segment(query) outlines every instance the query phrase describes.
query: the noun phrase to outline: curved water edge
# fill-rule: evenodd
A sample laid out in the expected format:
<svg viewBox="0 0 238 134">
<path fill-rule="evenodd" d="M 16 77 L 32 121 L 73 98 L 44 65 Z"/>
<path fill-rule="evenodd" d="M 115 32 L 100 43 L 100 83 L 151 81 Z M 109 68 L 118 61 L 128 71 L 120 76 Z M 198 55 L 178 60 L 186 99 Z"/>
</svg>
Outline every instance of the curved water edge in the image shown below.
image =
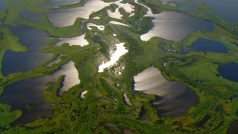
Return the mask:
<svg viewBox="0 0 238 134">
<path fill-rule="evenodd" d="M 141 72 L 135 76 L 134 77 L 134 90 L 145 93 L 146 94 L 153 94 L 157 96 L 157 99 L 152 102 L 153 106 L 158 109 L 158 111 L 159 115 L 164 116 L 178 116 L 183 114 L 187 112 L 190 108 L 198 103 L 198 97 L 194 92 L 184 85 L 176 81 L 170 81 L 166 80 L 158 69 L 154 67 L 149 67 Z"/>
<path fill-rule="evenodd" d="M 188 16 L 178 12 L 166 11 L 164 11 L 158 14 L 153 14 L 151 8 L 135 0 L 135 4 L 136 3 L 146 8 L 147 10 L 145 17 L 152 17 L 153 19 L 152 21 L 154 25 L 148 32 L 140 36 L 141 41 L 148 41 L 152 38 L 155 37 L 159 37 L 167 40 L 176 41 L 180 41 L 193 32 L 199 31 L 200 30 L 204 30 L 211 31 L 214 29 L 214 25 L 208 22 Z"/>
<path fill-rule="evenodd" d="M 89 45 L 89 43 L 85 38 L 86 34 L 83 34 L 77 37 L 71 38 L 61 38 L 59 39 L 60 41 L 56 43 L 56 46 L 59 46 L 65 43 L 69 44 L 69 46 L 71 46 L 75 45 L 83 47 L 84 46 Z"/>
<path fill-rule="evenodd" d="M 178 51 L 174 49 L 167 49 L 165 45 L 165 47 L 164 50 L 170 52 L 175 52 L 181 54 L 187 54 L 187 53 L 196 51 L 197 52 L 207 52 L 224 53 L 228 53 L 229 51 L 229 49 L 221 42 L 208 39 L 203 38 L 199 38 L 194 42 L 193 42 L 191 46 L 185 47 L 181 49 L 183 50 Z"/>
<path fill-rule="evenodd" d="M 51 110 L 53 105 L 51 104 L 47 104 L 44 99 L 44 91 L 47 87 L 46 88 L 47 83 L 57 81 L 58 78 L 63 75 L 65 76 L 64 80 L 62 84 L 63 85 L 60 91 L 60 94 L 66 91 L 74 86 L 79 84 L 80 83 L 79 76 L 78 72 L 74 65 L 75 64 L 71 61 L 66 64 L 62 66 L 59 70 L 50 75 L 38 78 L 35 78 L 21 81 L 5 86 L 3 94 L 0 97 L 0 101 L 1 103 L 5 103 L 9 105 L 11 105 L 12 109 L 15 110 L 19 109 L 23 111 L 23 116 L 16 120 L 17 121 L 13 124 L 19 124 L 30 122 L 35 120 L 41 117 L 46 117 L 48 118 L 52 116 Z M 28 108 L 31 107 L 30 109 Z"/>
<path fill-rule="evenodd" d="M 191 49 L 195 51 L 200 51 L 211 52 L 215 52 L 228 53 L 228 49 L 220 42 L 206 39 L 202 38 L 199 38 L 199 39 L 195 41 L 192 45 L 192 48 Z"/>
<path fill-rule="evenodd" d="M 217 69 L 219 74 L 224 78 L 234 82 L 238 82 L 238 63 L 230 62 L 232 63 L 227 63 L 219 65 L 218 69 Z"/>
<path fill-rule="evenodd" d="M 215 10 L 215 14 L 217 14 L 223 19 L 230 22 L 238 22 L 238 14 L 237 16 L 238 8 L 238 1 L 236 0 L 219 1 L 217 0 L 199 0 L 202 2 L 207 6 L 213 10 L 214 12 Z"/>
<path fill-rule="evenodd" d="M 44 41 L 51 39 L 48 34 L 47 34 L 43 31 L 38 30 L 25 26 L 20 26 L 14 27 L 8 26 L 9 30 L 15 35 L 19 38 L 20 43 L 24 45 L 30 49 L 26 52 L 22 53 L 7 51 L 3 58 L 3 67 L 2 72 L 5 76 L 11 73 L 22 72 L 24 72 L 35 68 L 41 65 L 49 59 L 51 58 L 52 54 L 46 53 L 42 53 L 41 50 L 47 46 L 44 45 Z"/>
<path fill-rule="evenodd" d="M 48 0 L 47 7 L 52 8 L 59 8 L 61 6 L 69 5 L 76 4 L 81 2 L 81 0 Z"/>
<path fill-rule="evenodd" d="M 105 2 L 101 0 L 89 0 L 83 5 L 85 6 L 73 8 L 67 9 L 60 9 L 54 12 L 48 14 L 49 21 L 54 25 L 60 27 L 64 27 L 68 26 L 73 25 L 76 19 L 78 18 L 89 19 L 89 16 L 93 13 L 98 11 L 104 8 L 105 7 L 110 5 L 110 3 Z"/>
<path fill-rule="evenodd" d="M 106 7 L 112 5 L 110 4 L 115 4 L 118 6 L 115 12 L 111 12 L 111 10 L 107 10 L 107 13 L 109 17 L 120 19 L 124 16 L 119 12 L 119 8 L 123 8 L 130 16 L 133 16 L 134 8 L 134 6 L 129 4 L 130 3 L 123 3 L 122 0 L 120 0 L 113 2 L 105 2 L 102 0 L 87 0 L 85 4 L 81 7 L 72 8 L 66 9 L 60 9 L 48 14 L 49 21 L 54 25 L 60 27 L 64 27 L 68 26 L 73 25 L 77 18 L 89 19 L 90 15 L 93 13 L 97 12 Z"/>
<path fill-rule="evenodd" d="M 174 41 L 180 41 L 186 37 L 193 32 L 199 31 L 200 30 L 204 30 L 211 31 L 214 29 L 214 25 L 208 22 L 201 20 L 185 15 L 181 13 L 168 11 L 164 11 L 158 14 L 155 14 L 151 17 L 155 18 L 152 21 L 154 25 L 151 30 L 150 30 L 146 33 L 140 36 L 141 40 L 144 41 L 148 41 L 152 38 L 154 37 L 158 37 L 169 40 Z"/>
<path fill-rule="evenodd" d="M 228 1 L 220 0 L 221 1 L 215 0 L 189 0 L 191 1 L 185 0 L 161 0 L 159 1 L 163 4 L 167 4 L 175 6 L 178 10 L 185 12 L 199 12 L 199 10 L 197 6 L 195 6 L 202 3 L 213 11 L 215 15 L 217 15 L 224 20 L 231 22 L 238 22 L 238 18 L 237 14 L 238 10 L 238 1 L 234 0 L 226 0 Z M 209 15 L 208 13 L 207 15 Z"/>
</svg>

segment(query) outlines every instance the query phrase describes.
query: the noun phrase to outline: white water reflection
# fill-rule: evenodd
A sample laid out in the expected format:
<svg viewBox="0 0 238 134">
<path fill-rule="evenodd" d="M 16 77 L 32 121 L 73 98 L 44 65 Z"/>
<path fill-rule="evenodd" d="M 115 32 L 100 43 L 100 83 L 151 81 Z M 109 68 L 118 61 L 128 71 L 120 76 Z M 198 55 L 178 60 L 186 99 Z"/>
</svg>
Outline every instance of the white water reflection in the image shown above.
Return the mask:
<svg viewBox="0 0 238 134">
<path fill-rule="evenodd" d="M 119 6 L 118 8 L 123 8 L 126 12 L 130 14 L 135 11 L 135 7 L 132 5 L 128 3 L 123 3 L 123 0 L 120 0 L 113 3 Z"/>
<path fill-rule="evenodd" d="M 128 97 L 126 93 L 124 93 L 123 96 L 123 98 L 126 104 L 130 106 L 132 106 L 132 105 L 129 98 Z"/>
<path fill-rule="evenodd" d="M 144 41 L 148 41 L 152 38 L 154 37 L 158 37 L 169 40 L 174 41 L 179 41 L 183 39 L 187 36 L 193 32 L 200 30 L 205 30 L 205 29 L 209 31 L 209 30 L 213 29 L 213 25 L 207 22 L 197 19 L 191 17 L 177 12 L 165 11 L 162 12 L 158 14 L 153 14 L 151 9 L 147 6 L 135 0 L 136 3 L 144 7 L 148 10 L 146 15 L 144 16 L 148 17 L 152 17 L 153 19 L 152 21 L 154 25 L 153 28 L 146 33 L 140 36 L 140 39 Z"/>
<path fill-rule="evenodd" d="M 153 94 L 158 96 L 158 99 L 152 103 L 154 106 L 159 108 L 160 114 L 163 116 L 174 116 L 184 114 L 189 108 L 197 103 L 198 99 L 195 93 L 193 92 L 184 85 L 178 82 L 174 81 L 170 81 L 166 80 L 158 69 L 154 67 L 151 67 L 146 69 L 133 78 L 135 83 L 134 86 L 134 90 L 142 92 L 148 94 Z"/>
<path fill-rule="evenodd" d="M 80 83 L 79 75 L 77 70 L 74 65 L 74 62 L 71 61 L 61 67 L 59 71 L 56 72 L 50 77 L 57 78 L 63 75 L 65 76 L 64 79 L 63 83 L 63 87 L 61 88 L 61 92 L 67 91 L 67 90 Z"/>
<path fill-rule="evenodd" d="M 213 25 L 207 22 L 193 18 L 192 17 L 176 12 L 164 11 L 159 14 L 154 15 L 154 20 L 152 20 L 154 27 L 145 34 L 144 34 L 140 36 L 141 40 L 145 41 L 149 41 L 152 37 L 160 37 L 169 40 L 175 41 L 179 41 L 181 40 L 193 32 L 198 31 L 204 29 L 209 29 L 207 30 L 213 29 Z"/>
<path fill-rule="evenodd" d="M 87 25 L 87 29 L 90 30 L 92 30 L 92 27 L 96 27 L 97 29 L 101 31 L 105 30 L 105 26 L 103 25 L 97 25 L 92 23 L 88 23 Z"/>
<path fill-rule="evenodd" d="M 99 20 L 101 18 L 98 16 L 96 16 L 92 19 Z"/>
<path fill-rule="evenodd" d="M 0 97 L 0 102 L 3 103 L 10 104 L 13 110 L 19 109 L 23 110 L 23 116 L 18 119 L 15 123 L 24 123 L 32 121 L 37 119 L 41 117 L 43 118 L 52 117 L 52 104 L 47 104 L 44 99 L 44 91 L 47 87 L 47 83 L 52 82 L 56 82 L 59 76 L 60 76 L 64 75 L 65 77 L 63 84 L 63 86 L 60 92 L 61 93 L 80 83 L 79 77 L 78 76 L 78 72 L 74 65 L 75 64 L 71 61 L 66 64 L 62 66 L 59 70 L 54 73 L 47 76 L 40 77 L 21 81 L 11 84 L 5 86 L 3 94 Z M 34 107 L 30 110 L 26 107 L 29 106 Z"/>
<path fill-rule="evenodd" d="M 81 7 L 72 8 L 68 9 L 62 9 L 58 10 L 55 12 L 48 14 L 49 21 L 56 26 L 63 27 L 73 25 L 76 19 L 78 18 L 89 19 L 89 17 L 91 14 L 96 12 L 110 5 L 110 3 L 105 2 L 101 0 L 87 0 L 85 4 Z"/>
<path fill-rule="evenodd" d="M 100 73 L 104 71 L 106 69 L 112 67 L 115 63 L 116 65 L 116 63 L 120 58 L 121 57 L 127 53 L 129 51 L 125 48 L 124 44 L 126 43 L 118 43 L 120 44 L 116 44 L 116 48 L 115 52 L 111 55 L 110 61 L 109 61 L 105 63 L 104 62 L 99 66 L 98 71 Z"/>
<path fill-rule="evenodd" d="M 60 40 L 57 44 L 56 42 L 56 46 L 59 46 L 65 43 L 69 44 L 69 46 L 75 45 L 83 47 L 87 45 L 89 45 L 89 43 L 85 38 L 86 34 L 83 34 L 77 37 L 71 38 L 62 38 L 58 39 Z"/>
<path fill-rule="evenodd" d="M 87 91 L 83 91 L 80 96 L 81 99 L 86 99 L 85 95 L 89 92 Z"/>
<path fill-rule="evenodd" d="M 111 24 L 124 26 L 127 27 L 131 27 L 128 25 L 120 22 L 114 21 L 110 21 L 109 23 Z"/>
<path fill-rule="evenodd" d="M 121 8 L 125 10 L 125 12 L 129 13 L 127 14 L 133 14 L 131 13 L 135 11 L 135 7 L 132 5 L 128 3 L 123 3 L 122 4 L 123 0 L 120 0 L 113 3 L 116 4 L 118 6 L 115 11 L 116 12 L 112 12 L 109 8 L 107 11 L 108 16 L 112 18 L 118 19 L 122 19 L 123 15 L 120 13 L 119 9 L 121 9 Z"/>
<path fill-rule="evenodd" d="M 119 8 L 117 8 L 114 13 L 113 11 L 112 13 L 111 9 L 107 9 L 107 13 L 109 17 L 117 19 L 122 19 L 123 15 L 119 12 Z"/>
</svg>

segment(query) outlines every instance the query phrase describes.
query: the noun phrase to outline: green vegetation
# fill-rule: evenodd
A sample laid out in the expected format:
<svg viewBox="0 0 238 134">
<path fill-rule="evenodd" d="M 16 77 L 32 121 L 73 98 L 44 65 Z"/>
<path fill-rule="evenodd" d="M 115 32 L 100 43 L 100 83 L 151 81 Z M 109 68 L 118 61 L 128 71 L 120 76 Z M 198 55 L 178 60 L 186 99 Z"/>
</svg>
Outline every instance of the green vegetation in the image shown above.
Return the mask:
<svg viewBox="0 0 238 134">
<path fill-rule="evenodd" d="M 14 133 L 21 134 L 36 134 L 49 133 L 66 134 L 121 133 L 127 131 L 134 133 L 148 134 L 193 133 L 201 134 L 206 133 L 225 133 L 231 122 L 238 119 L 237 115 L 238 107 L 238 83 L 227 80 L 218 75 L 217 69 L 220 64 L 237 61 L 238 59 L 238 47 L 233 43 L 237 43 L 238 37 L 233 34 L 230 29 L 234 26 L 228 23 L 223 23 L 214 19 L 208 19 L 217 26 L 213 32 L 199 31 L 193 33 L 178 43 L 158 38 L 153 38 L 147 42 L 140 41 L 140 35 L 152 27 L 152 19 L 143 17 L 146 10 L 132 1 L 126 0 L 135 6 L 135 15 L 132 17 L 125 15 L 121 21 L 132 26 L 128 28 L 123 26 L 108 24 L 110 20 L 118 20 L 110 18 L 106 15 L 106 8 L 91 15 L 89 20 L 79 19 L 71 26 L 60 28 L 52 25 L 44 14 L 51 12 L 51 9 L 41 8 L 40 5 L 45 4 L 46 0 L 23 0 L 14 5 L 14 0 L 9 0 L 9 6 L 3 21 L 7 25 L 25 25 L 37 29 L 44 30 L 52 36 L 61 37 L 74 37 L 86 32 L 86 38 L 91 45 L 82 47 L 78 46 L 69 46 L 65 43 L 60 46 L 53 46 L 59 39 L 51 39 L 43 43 L 48 47 L 41 51 L 54 54 L 53 58 L 59 55 L 63 55 L 60 62 L 50 67 L 46 67 L 44 64 L 32 70 L 25 72 L 13 73 L 7 76 L 0 75 L 0 95 L 3 91 L 4 86 L 18 81 L 50 75 L 57 70 L 63 65 L 69 61 L 73 61 L 79 73 L 80 80 L 80 84 L 75 86 L 68 91 L 61 94 L 59 92 L 65 76 L 61 76 L 53 82 L 48 83 L 44 93 L 45 101 L 54 105 L 52 119 L 41 118 L 33 122 L 17 126 L 9 126 L 13 121 L 20 117 L 22 113 L 18 110 L 12 111 L 9 106 L 0 103 L 0 132 L 4 134 L 10 134 Z M 156 97 L 152 95 L 147 95 L 133 90 L 133 77 L 146 68 L 152 66 L 158 67 L 166 78 L 178 81 L 186 85 L 199 96 L 199 104 L 191 108 L 186 114 L 176 117 L 160 117 L 157 113 L 159 109 L 155 109 L 150 103 Z M 181 51 L 185 47 L 190 47 L 198 38 L 204 38 L 221 42 L 229 49 L 229 54 L 206 52 L 190 52 L 183 54 L 165 51 L 165 48 Z M 7 51 L 22 52 L 27 51 L 27 48 L 20 44 L 18 38 L 8 31 L 7 26 L 0 25 L 0 62 Z M 129 51 L 116 65 L 102 73 L 98 73 L 98 67 L 101 63 L 101 59 L 109 59 L 111 49 L 113 49 L 115 44 L 120 42 L 125 42 L 125 46 Z M 170 11 L 175 11 L 176 9 L 167 5 L 164 5 L 155 0 L 143 0 L 144 3 L 151 7 L 155 13 L 165 10 Z M 31 22 L 20 17 L 19 13 L 22 9 L 26 9 L 40 16 L 40 22 Z M 90 31 L 83 27 L 88 22 L 107 25 L 105 31 L 98 31 L 96 28 Z M 126 105 L 123 101 L 123 94 L 126 92 L 133 106 Z M 80 3 L 68 6 L 63 6 L 60 8 L 67 8 L 84 5 L 85 0 Z M 141 119 L 140 114 L 142 106 L 145 110 L 146 119 Z M 122 75 L 115 74 L 116 70 L 121 67 L 126 67 L 122 71 Z M 85 99 L 80 98 L 82 91 L 88 91 Z M 207 20 L 202 14 L 191 14 L 190 15 L 198 17 Z M 93 16 L 100 16 L 101 20 L 92 20 Z M 170 62 L 175 60 L 183 61 L 181 62 Z M 200 8 L 206 8 L 202 5 L 199 5 Z M 203 11 L 209 12 L 211 10 L 207 9 Z M 113 36 L 113 33 L 117 34 L 117 37 Z M 163 63 L 167 63 L 166 67 Z"/>
<path fill-rule="evenodd" d="M 27 48 L 20 44 L 18 42 L 19 39 L 11 34 L 7 29 L 0 26 L 0 45 L 1 43 L 0 48 L 0 62 L 2 63 L 2 60 L 4 55 L 8 50 L 11 51 L 19 52 L 23 52 L 27 51 Z M 0 65 L 0 69 L 2 69 L 2 65 L 1 63 Z M 2 77 L 2 75 L 0 72 L 0 77 Z"/>
<path fill-rule="evenodd" d="M 0 124 L 0 130 L 2 130 L 10 127 L 10 123 L 20 117 L 22 113 L 20 113 L 22 112 L 18 110 L 14 111 L 11 111 L 11 110 L 10 106 L 8 106 L 4 104 L 0 104 L 0 119 L 1 117 Z"/>
</svg>

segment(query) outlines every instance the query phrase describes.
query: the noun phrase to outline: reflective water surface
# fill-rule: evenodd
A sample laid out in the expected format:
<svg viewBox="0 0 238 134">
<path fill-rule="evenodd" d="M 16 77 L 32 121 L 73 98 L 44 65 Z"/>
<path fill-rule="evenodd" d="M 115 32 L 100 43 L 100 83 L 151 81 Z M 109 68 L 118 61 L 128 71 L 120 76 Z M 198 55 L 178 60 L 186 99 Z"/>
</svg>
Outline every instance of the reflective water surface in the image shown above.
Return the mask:
<svg viewBox="0 0 238 134">
<path fill-rule="evenodd" d="M 110 3 L 103 2 L 102 0 L 87 0 L 85 4 L 81 7 L 72 8 L 68 9 L 61 9 L 54 12 L 48 14 L 49 21 L 53 24 L 57 26 L 62 27 L 73 25 L 76 19 L 79 18 L 88 19 L 90 15 L 94 12 L 96 12 L 104 8 L 105 7 L 110 5 Z"/>
<path fill-rule="evenodd" d="M 157 96 L 157 99 L 152 103 L 157 109 L 158 107 L 159 115 L 164 116 L 176 116 L 181 115 L 187 112 L 189 108 L 197 104 L 198 102 L 198 98 L 196 94 L 184 85 L 178 82 L 174 81 L 170 81 L 166 80 L 158 69 L 154 67 L 151 67 L 146 69 L 134 77 L 134 82 L 135 82 L 134 86 L 134 90 L 148 94 L 153 94 Z"/>
<path fill-rule="evenodd" d="M 22 110 L 24 115 L 17 120 L 16 120 L 15 124 L 29 122 L 37 119 L 41 117 L 51 117 L 52 115 L 51 110 L 53 105 L 51 104 L 47 104 L 44 99 L 44 91 L 46 88 L 47 83 L 51 82 L 55 82 L 61 75 L 65 76 L 62 85 L 63 85 L 60 91 L 60 93 L 61 93 L 80 83 L 80 82 L 77 69 L 75 68 L 74 63 L 71 61 L 66 64 L 62 66 L 59 70 L 52 74 L 47 76 L 20 81 L 6 86 L 3 93 L 0 97 L 0 102 L 3 103 L 10 104 L 13 110 L 18 109 Z"/>
<path fill-rule="evenodd" d="M 202 30 L 212 31 L 214 27 L 211 23 L 206 22 L 177 12 L 164 11 L 159 14 L 153 15 L 154 18 L 153 23 L 154 24 L 153 28 L 146 33 L 140 36 L 141 40 L 146 41 L 150 40 L 153 37 L 158 37 L 169 40 L 175 41 L 179 41 L 183 39 L 187 36 L 193 32 L 197 31 Z"/>
</svg>

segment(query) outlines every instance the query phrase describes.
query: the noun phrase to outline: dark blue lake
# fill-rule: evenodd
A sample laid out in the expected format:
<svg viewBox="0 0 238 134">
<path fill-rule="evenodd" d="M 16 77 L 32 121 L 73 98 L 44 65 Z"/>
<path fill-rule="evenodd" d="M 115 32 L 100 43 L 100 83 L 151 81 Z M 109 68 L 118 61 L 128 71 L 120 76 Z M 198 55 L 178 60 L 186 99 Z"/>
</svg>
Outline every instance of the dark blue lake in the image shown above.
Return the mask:
<svg viewBox="0 0 238 134">
<path fill-rule="evenodd" d="M 198 0 L 202 2 L 207 6 L 212 9 L 215 13 L 216 14 L 223 19 L 227 21 L 238 22 L 238 14 L 237 16 L 238 10 L 238 1 L 236 0 Z"/>
<path fill-rule="evenodd" d="M 200 51 L 211 52 L 215 52 L 228 53 L 228 49 L 221 43 L 220 42 L 206 39 L 201 38 L 199 39 L 193 43 L 192 48 L 190 48 L 194 51 Z"/>
<path fill-rule="evenodd" d="M 0 102 L 6 104 L 11 105 L 12 109 L 15 110 L 21 110 L 23 111 L 23 115 L 13 123 L 15 124 L 24 123 L 32 121 L 37 119 L 41 117 L 50 117 L 52 116 L 51 112 L 52 106 L 52 104 L 46 104 L 44 100 L 43 92 L 48 81 L 45 76 L 40 78 L 38 78 L 26 80 L 14 83 L 14 84 L 7 85 L 4 89 L 4 91 L 0 98 Z M 31 106 L 31 109 L 27 108 Z"/>
<path fill-rule="evenodd" d="M 238 82 L 238 63 L 231 62 L 233 63 L 229 63 L 223 64 L 218 67 L 218 71 L 220 75 L 226 79 L 236 82 Z"/>
<path fill-rule="evenodd" d="M 21 44 L 26 45 L 29 49 L 30 50 L 24 53 L 20 53 L 8 51 L 5 55 L 3 59 L 3 67 L 2 71 L 4 75 L 7 75 L 11 73 L 20 72 L 24 72 L 33 69 L 42 64 L 46 61 L 51 57 L 51 54 L 43 53 L 41 51 L 44 47 L 43 42 L 51 38 L 45 33 L 45 32 L 37 30 L 24 26 L 19 26 L 15 27 L 8 27 L 11 32 L 19 38 Z"/>
<path fill-rule="evenodd" d="M 205 6 L 206 6 L 214 12 L 214 15 L 216 15 L 223 19 L 224 20 L 231 22 L 238 22 L 238 14 L 237 16 L 238 10 L 238 1 L 236 0 L 159 0 L 163 3 L 166 3 L 171 5 L 171 4 L 176 6 L 177 9 L 184 12 L 199 12 L 199 10 L 197 7 L 198 4 L 201 3 L 205 4 Z M 208 13 L 207 15 L 209 15 Z"/>
</svg>

